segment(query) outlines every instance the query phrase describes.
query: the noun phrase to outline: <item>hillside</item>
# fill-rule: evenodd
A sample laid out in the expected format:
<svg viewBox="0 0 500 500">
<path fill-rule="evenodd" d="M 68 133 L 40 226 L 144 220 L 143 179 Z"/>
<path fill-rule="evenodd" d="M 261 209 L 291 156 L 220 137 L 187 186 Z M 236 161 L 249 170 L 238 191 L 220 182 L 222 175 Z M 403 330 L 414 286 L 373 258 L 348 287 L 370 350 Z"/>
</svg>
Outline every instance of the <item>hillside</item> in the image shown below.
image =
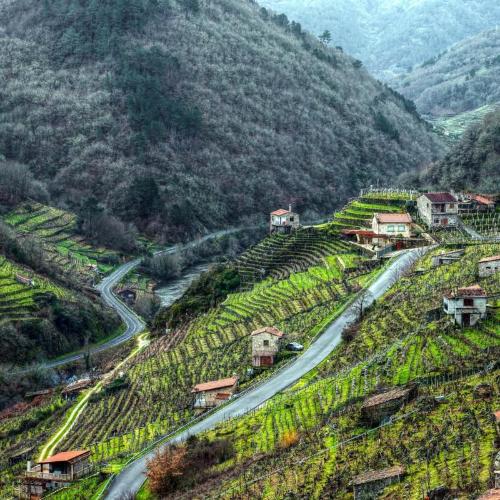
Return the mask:
<svg viewBox="0 0 500 500">
<path fill-rule="evenodd" d="M 473 126 L 466 132 L 461 140 L 443 160 L 432 165 L 421 173 L 421 184 L 434 187 L 473 190 L 493 193 L 497 193 L 500 182 L 500 111 L 495 111 L 485 117 L 482 123 Z"/>
<path fill-rule="evenodd" d="M 500 7 L 497 1 L 489 0 L 343 0 L 333 2 L 326 0 L 263 0 L 261 4 L 278 12 L 283 12 L 293 20 L 299 22 L 307 29 L 318 35 L 328 29 L 332 35 L 332 45 L 341 46 L 349 53 L 358 58 L 379 78 L 391 82 L 395 75 L 406 72 L 416 64 L 420 64 L 465 38 L 494 27 L 500 22 Z"/>
<path fill-rule="evenodd" d="M 433 117 L 452 115 L 474 110 L 483 106 L 500 102 L 500 29 L 492 29 L 484 32 L 455 44 L 447 50 L 416 67 L 409 73 L 392 82 L 393 86 L 408 98 L 414 101 L 420 113 Z"/>
<path fill-rule="evenodd" d="M 412 105 L 370 77 L 356 61 L 336 49 L 328 49 L 284 17 L 268 15 L 252 2 L 217 0 L 204 4 L 183 0 L 167 2 L 79 2 L 34 2 L 30 0 L 0 1 L 0 78 L 8 83 L 0 89 L 0 152 L 5 158 L 27 164 L 37 179 L 45 184 L 53 203 L 83 213 L 96 206 L 160 240 L 177 239 L 182 235 L 233 224 L 268 213 L 269 209 L 292 201 L 301 212 L 326 213 L 347 196 L 381 175 L 392 176 L 421 166 L 442 153 L 442 145 L 413 111 Z M 107 22 L 111 17 L 123 19 L 116 26 Z"/>
</svg>

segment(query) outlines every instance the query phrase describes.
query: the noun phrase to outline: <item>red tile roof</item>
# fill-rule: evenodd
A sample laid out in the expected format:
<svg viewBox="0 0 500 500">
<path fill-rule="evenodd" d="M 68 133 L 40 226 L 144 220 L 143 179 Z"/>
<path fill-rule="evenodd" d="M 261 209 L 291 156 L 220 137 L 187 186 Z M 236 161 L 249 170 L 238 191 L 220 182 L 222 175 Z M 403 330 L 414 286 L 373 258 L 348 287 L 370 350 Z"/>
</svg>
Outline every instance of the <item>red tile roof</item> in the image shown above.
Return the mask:
<svg viewBox="0 0 500 500">
<path fill-rule="evenodd" d="M 378 213 L 374 215 L 378 222 L 383 223 L 411 223 L 412 219 L 410 215 L 406 213 L 400 214 L 402 213 Z"/>
<path fill-rule="evenodd" d="M 238 382 L 238 377 L 234 376 L 229 378 L 213 381 L 198 384 L 194 386 L 192 392 L 202 392 L 225 388 L 234 386 Z"/>
<path fill-rule="evenodd" d="M 495 416 L 496 423 L 500 423 L 500 410 L 498 410 L 494 412 L 494 416 Z"/>
<path fill-rule="evenodd" d="M 486 492 L 477 499 L 479 500 L 500 500 L 500 489 L 491 489 Z"/>
<path fill-rule="evenodd" d="M 381 234 L 380 235 L 370 230 L 352 229 L 344 229 L 340 232 L 345 235 L 358 235 L 362 236 L 376 238 L 374 237 L 383 239 L 388 237 L 387 235 Z"/>
<path fill-rule="evenodd" d="M 90 450 L 75 450 L 73 451 L 67 451 L 58 453 L 43 460 L 38 461 L 39 464 L 53 463 L 58 462 L 67 462 L 86 455 L 90 455 Z"/>
<path fill-rule="evenodd" d="M 492 262 L 500 260 L 500 255 L 495 255 L 497 256 L 492 256 L 484 258 L 479 261 L 481 263 Z"/>
<path fill-rule="evenodd" d="M 231 394 L 225 393 L 217 393 L 215 397 L 215 399 L 220 400 L 228 400 L 231 396 Z"/>
<path fill-rule="evenodd" d="M 359 475 L 354 478 L 352 482 L 353 485 L 360 485 L 389 478 L 400 476 L 404 474 L 405 470 L 402 466 L 395 466 L 377 471 L 369 471 L 365 473 Z"/>
<path fill-rule="evenodd" d="M 491 199 L 485 196 L 479 195 L 472 195 L 471 198 L 481 204 L 488 205 L 495 204 L 495 202 Z"/>
<path fill-rule="evenodd" d="M 278 210 L 271 212 L 271 215 L 282 216 L 280 215 L 285 215 L 291 213 L 289 210 L 282 209 L 278 209 Z"/>
<path fill-rule="evenodd" d="M 475 297 L 487 297 L 486 293 L 481 286 L 476 284 L 468 287 L 459 288 L 456 292 L 450 292 L 445 296 L 448 298 Z"/>
<path fill-rule="evenodd" d="M 455 197 L 451 194 L 447 192 L 439 192 L 435 193 L 427 193 L 423 196 L 426 196 L 431 202 L 436 203 L 440 203 L 455 202 L 457 201 Z"/>
<path fill-rule="evenodd" d="M 263 327 L 252 332 L 250 336 L 258 335 L 264 333 L 268 333 L 272 335 L 276 336 L 280 338 L 284 336 L 284 333 L 282 332 L 278 329 L 274 327 Z"/>
</svg>

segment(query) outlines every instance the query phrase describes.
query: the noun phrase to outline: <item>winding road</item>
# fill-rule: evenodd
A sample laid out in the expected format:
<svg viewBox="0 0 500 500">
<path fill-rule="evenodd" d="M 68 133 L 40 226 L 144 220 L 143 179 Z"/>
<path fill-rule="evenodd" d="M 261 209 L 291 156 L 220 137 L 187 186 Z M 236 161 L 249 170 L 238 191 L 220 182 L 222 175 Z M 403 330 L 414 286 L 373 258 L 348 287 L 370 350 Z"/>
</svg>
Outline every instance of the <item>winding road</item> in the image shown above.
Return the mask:
<svg viewBox="0 0 500 500">
<path fill-rule="evenodd" d="M 308 349 L 293 362 L 277 372 L 263 383 L 237 397 L 218 411 L 208 415 L 174 437 L 158 446 L 163 446 L 186 440 L 189 436 L 203 432 L 212 428 L 226 419 L 240 416 L 256 408 L 279 392 L 291 385 L 324 360 L 341 341 L 341 334 L 345 327 L 357 319 L 359 308 L 359 300 L 363 300 L 363 306 L 366 307 L 371 303 L 382 296 L 399 277 L 422 254 L 423 248 L 406 251 L 399 255 L 377 278 L 368 288 L 369 293 L 359 299 L 345 309 L 326 329 Z M 128 498 L 140 489 L 146 478 L 146 462 L 154 456 L 155 451 L 151 451 L 128 465 L 117 475 L 109 486 L 106 495 L 107 500 L 118 500 L 122 498 Z"/>
</svg>

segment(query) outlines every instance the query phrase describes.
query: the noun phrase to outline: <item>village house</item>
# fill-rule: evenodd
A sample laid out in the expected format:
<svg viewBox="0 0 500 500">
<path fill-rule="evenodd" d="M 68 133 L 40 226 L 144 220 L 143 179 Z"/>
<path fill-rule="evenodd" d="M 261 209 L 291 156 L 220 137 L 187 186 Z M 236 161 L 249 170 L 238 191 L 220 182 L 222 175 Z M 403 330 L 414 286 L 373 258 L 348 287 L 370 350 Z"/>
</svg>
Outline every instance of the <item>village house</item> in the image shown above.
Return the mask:
<svg viewBox="0 0 500 500">
<path fill-rule="evenodd" d="M 451 264 L 459 260 L 464 254 L 464 250 L 458 250 L 454 251 L 442 253 L 432 257 L 432 267 L 438 267 L 442 265 L 446 265 Z"/>
<path fill-rule="evenodd" d="M 375 213 L 372 220 L 372 231 L 378 235 L 396 236 L 407 238 L 411 238 L 412 217 L 406 213 Z"/>
<path fill-rule="evenodd" d="M 377 424 L 389 417 L 401 408 L 402 406 L 415 397 L 416 389 L 413 385 L 409 387 L 399 387 L 392 390 L 371 396 L 364 402 L 361 408 L 362 419 L 372 425 Z"/>
<path fill-rule="evenodd" d="M 202 383 L 195 385 L 192 391 L 194 395 L 194 408 L 197 410 L 203 410 L 216 407 L 227 401 L 236 392 L 238 380 L 238 377 L 234 376 L 229 378 Z"/>
<path fill-rule="evenodd" d="M 389 237 L 386 235 L 381 235 L 371 230 L 355 229 L 344 229 L 340 232 L 345 239 L 351 240 L 355 239 L 358 244 L 363 245 L 377 245 L 384 246 Z"/>
<path fill-rule="evenodd" d="M 354 500 L 372 500 L 378 497 L 382 490 L 389 485 L 400 481 L 406 470 L 401 466 L 394 466 L 382 470 L 366 472 L 355 477 L 352 482 L 354 493 Z"/>
<path fill-rule="evenodd" d="M 280 209 L 270 213 L 270 233 L 280 233 L 289 234 L 294 230 L 300 227 L 299 215 L 292 211 L 292 207 L 290 204 L 288 210 Z"/>
<path fill-rule="evenodd" d="M 500 271 L 500 255 L 495 255 L 497 256 L 493 256 L 481 259 L 478 264 L 478 273 L 479 277 L 487 277 L 495 274 Z"/>
<path fill-rule="evenodd" d="M 273 365 L 275 361 L 275 357 L 279 350 L 281 341 L 284 336 L 284 333 L 273 327 L 265 327 L 251 332 L 252 344 L 252 363 L 254 367 L 268 367 Z"/>
<path fill-rule="evenodd" d="M 458 202 L 454 195 L 447 192 L 440 192 L 438 193 L 427 193 L 420 196 L 417 200 L 417 207 L 420 216 L 427 225 L 428 226 L 433 228 L 438 227 L 456 227 L 458 223 Z"/>
<path fill-rule="evenodd" d="M 21 481 L 21 497 L 32 500 L 39 499 L 48 491 L 60 488 L 87 475 L 92 471 L 92 467 L 89 461 L 91 452 L 87 450 L 77 450 L 73 451 L 67 451 L 58 453 L 43 460 L 38 461 L 34 467 L 29 461 L 25 474 Z"/>
<path fill-rule="evenodd" d="M 478 321 L 486 316 L 487 307 L 487 296 L 484 290 L 478 285 L 474 285 L 469 287 L 460 288 L 455 292 L 451 292 L 444 297 L 443 302 L 443 308 L 445 313 L 453 316 L 456 324 L 466 327 L 475 325 Z"/>
<path fill-rule="evenodd" d="M 491 212 L 495 210 L 496 204 L 494 200 L 488 196 L 475 194 L 470 196 L 471 201 L 475 204 L 476 211 L 483 212 Z"/>
</svg>

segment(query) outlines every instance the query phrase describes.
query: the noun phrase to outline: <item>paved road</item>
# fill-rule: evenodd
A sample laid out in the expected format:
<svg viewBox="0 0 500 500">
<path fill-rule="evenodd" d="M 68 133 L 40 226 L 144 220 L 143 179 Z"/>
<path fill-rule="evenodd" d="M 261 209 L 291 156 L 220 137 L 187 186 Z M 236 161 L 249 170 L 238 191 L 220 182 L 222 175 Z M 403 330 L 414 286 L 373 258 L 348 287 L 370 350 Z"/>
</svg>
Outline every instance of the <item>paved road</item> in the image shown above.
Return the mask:
<svg viewBox="0 0 500 500">
<path fill-rule="evenodd" d="M 201 420 L 163 445 L 170 444 L 185 440 L 190 435 L 197 434 L 212 428 L 226 419 L 240 416 L 254 409 L 299 379 L 326 358 L 341 341 L 341 333 L 346 326 L 356 320 L 358 308 L 355 302 L 350 306 L 335 320 L 330 324 L 322 335 L 300 356 L 292 364 L 288 365 L 274 376 L 262 384 L 236 398 L 230 403 L 219 411 L 208 415 L 205 419 Z M 127 495 L 137 493 L 145 480 L 145 474 L 147 461 L 154 456 L 154 451 L 129 464 L 113 481 L 106 495 L 107 500 L 117 500 L 128 497 Z M 369 292 L 364 300 L 364 307 L 383 295 L 393 282 L 399 277 L 401 272 L 409 267 L 418 257 L 423 249 L 414 249 L 401 254 L 368 288 Z"/>
</svg>

